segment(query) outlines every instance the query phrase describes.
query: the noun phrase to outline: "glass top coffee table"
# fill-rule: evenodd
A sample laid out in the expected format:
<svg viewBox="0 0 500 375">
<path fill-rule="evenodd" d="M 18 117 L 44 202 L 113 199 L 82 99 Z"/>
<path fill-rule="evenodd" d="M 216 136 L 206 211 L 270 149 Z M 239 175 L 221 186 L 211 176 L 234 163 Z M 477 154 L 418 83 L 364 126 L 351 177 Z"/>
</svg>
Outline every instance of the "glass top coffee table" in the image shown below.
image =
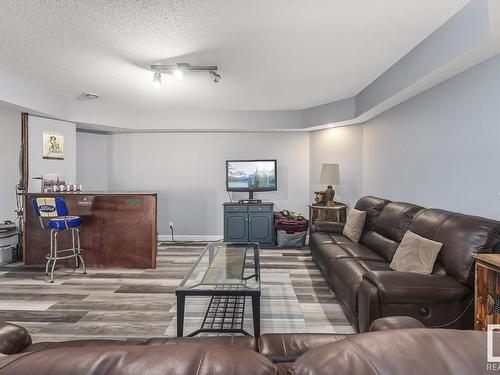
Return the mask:
<svg viewBox="0 0 500 375">
<path fill-rule="evenodd" d="M 187 336 L 194 336 L 203 332 L 238 333 L 249 335 L 243 328 L 246 297 L 251 297 L 252 304 L 254 335 L 257 339 L 260 335 L 260 298 L 261 294 L 260 277 L 260 262 L 259 245 L 255 243 L 231 243 L 216 242 L 208 244 L 180 285 L 176 288 L 177 306 L 177 337 L 183 337 L 186 296 L 203 296 L 211 298 L 200 328 Z"/>
</svg>

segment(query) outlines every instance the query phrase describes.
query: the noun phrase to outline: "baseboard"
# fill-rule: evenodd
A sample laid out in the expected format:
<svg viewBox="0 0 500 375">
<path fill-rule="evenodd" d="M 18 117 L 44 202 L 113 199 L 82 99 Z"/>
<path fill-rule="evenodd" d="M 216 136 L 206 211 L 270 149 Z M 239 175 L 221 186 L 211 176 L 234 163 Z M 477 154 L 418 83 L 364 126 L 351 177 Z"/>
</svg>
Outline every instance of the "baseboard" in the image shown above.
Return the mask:
<svg viewBox="0 0 500 375">
<path fill-rule="evenodd" d="M 174 237 L 176 241 L 181 241 L 179 242 L 188 241 L 204 241 L 211 242 L 218 241 L 223 239 L 223 235 L 175 235 L 174 233 Z M 171 235 L 167 235 L 162 234 L 158 235 L 158 241 L 163 242 L 172 241 L 172 239 Z"/>
<path fill-rule="evenodd" d="M 185 241 L 205 241 L 210 242 L 219 241 L 223 239 L 223 235 L 174 235 L 176 241 L 182 242 Z M 172 240 L 171 235 L 158 235 L 158 241 L 161 242 L 167 242 Z M 310 244 L 309 243 L 309 234 L 306 238 L 306 245 Z"/>
</svg>

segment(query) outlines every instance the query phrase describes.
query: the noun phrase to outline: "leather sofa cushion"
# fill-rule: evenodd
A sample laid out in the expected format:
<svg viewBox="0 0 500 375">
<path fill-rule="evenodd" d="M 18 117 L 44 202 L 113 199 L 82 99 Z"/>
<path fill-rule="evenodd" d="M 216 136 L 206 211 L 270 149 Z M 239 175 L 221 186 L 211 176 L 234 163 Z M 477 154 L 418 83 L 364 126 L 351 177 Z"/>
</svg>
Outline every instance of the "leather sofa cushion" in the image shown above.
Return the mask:
<svg viewBox="0 0 500 375">
<path fill-rule="evenodd" d="M 197 344 L 209 346 L 214 345 L 257 351 L 257 343 L 255 338 L 246 336 L 213 336 L 211 337 L 197 337 L 167 338 L 152 338 L 143 340 L 141 339 L 117 340 L 98 339 L 96 340 L 77 340 L 57 342 L 42 342 L 36 343 L 26 348 L 25 352 L 34 352 L 51 349 L 66 348 L 89 347 L 94 347 L 116 345 L 148 345 L 152 346 L 182 344 Z"/>
<path fill-rule="evenodd" d="M 275 364 L 276 368 L 277 371 L 275 375 L 293 375 L 293 367 L 294 363 L 292 362 L 280 362 L 282 363 L 277 363 Z"/>
<path fill-rule="evenodd" d="M 473 261 L 471 253 L 476 252 L 483 253 L 500 252 L 500 222 L 484 218 L 456 213 L 437 209 L 426 209 L 419 212 L 414 218 L 412 224 L 412 231 L 417 234 L 424 237 L 443 244 L 437 260 L 444 266 L 447 274 L 456 277 L 459 281 L 467 284 L 473 286 L 473 278 L 474 272 Z"/>
<path fill-rule="evenodd" d="M 484 374 L 488 373 L 486 366 L 486 332 L 433 329 L 402 329 L 367 333 L 352 336 L 342 341 L 317 348 L 306 353 L 297 360 L 294 365 L 294 375 L 308 375 L 355 374 L 371 375 L 388 374 L 424 374 L 457 375 Z M 500 347 L 500 335 L 494 335 L 494 346 Z"/>
<path fill-rule="evenodd" d="M 299 333 L 295 333 L 273 334 L 264 334 L 259 337 L 258 346 L 259 344 L 259 352 L 274 363 L 287 362 L 293 362 L 301 355 L 311 349 L 323 345 L 332 343 L 348 337 L 348 335 L 338 334 L 321 334 Z"/>
<path fill-rule="evenodd" d="M 325 233 L 317 232 L 311 235 L 310 241 L 314 250 L 312 254 L 318 265 L 325 275 L 329 284 L 333 286 L 334 282 L 331 276 L 332 267 L 335 262 L 342 259 L 353 259 L 380 262 L 385 262 L 385 259 L 381 257 L 362 244 L 356 244 L 343 236 L 344 240 L 337 243 L 333 243 L 327 242 L 325 238 L 320 236 L 320 235 Z M 332 242 L 337 240 L 332 239 Z M 388 266 L 383 268 L 385 269 L 389 267 Z"/>
<path fill-rule="evenodd" d="M 374 261 L 385 262 L 385 259 L 384 259 L 367 247 L 361 244 L 354 243 L 344 243 L 338 244 L 344 251 L 348 253 L 350 257 L 357 259 L 364 260 L 369 260 Z"/>
<path fill-rule="evenodd" d="M 335 222 L 323 221 L 317 220 L 314 224 L 311 229 L 311 232 L 319 232 L 317 231 L 323 232 L 336 233 L 341 234 L 343 230 L 344 226 L 344 223 Z"/>
<path fill-rule="evenodd" d="M 438 254 L 442 247 L 441 243 L 424 238 L 410 231 L 407 231 L 402 240 L 390 264 L 390 268 L 395 271 L 414 272 L 424 274 L 431 274 Z"/>
<path fill-rule="evenodd" d="M 363 279 L 363 275 L 369 271 L 382 270 L 388 270 L 388 264 L 381 262 L 367 261 L 351 259 L 341 259 L 333 264 L 330 277 L 332 279 L 335 286 L 335 292 L 337 296 L 351 312 L 353 317 L 357 315 L 357 297 L 359 287 Z"/>
<path fill-rule="evenodd" d="M 324 244 L 330 244 L 335 243 L 335 242 L 330 233 L 326 232 L 314 232 L 310 234 L 310 244 L 315 248 Z"/>
<path fill-rule="evenodd" d="M 375 231 L 381 235 L 397 242 L 401 242 L 402 239 L 406 231 L 410 228 L 413 217 L 419 212 L 425 208 L 408 203 L 398 202 L 391 202 L 384 207 L 377 219 L 375 227 Z"/>
<path fill-rule="evenodd" d="M 353 241 L 354 243 L 358 243 L 362 235 L 366 218 L 366 212 L 355 209 L 351 209 L 348 214 L 345 226 L 344 226 L 342 234 L 346 237 Z"/>
<path fill-rule="evenodd" d="M 313 255 L 319 267 L 327 274 L 330 272 L 331 263 L 339 259 L 350 258 L 350 254 L 346 251 L 339 245 L 332 243 L 317 246 L 315 251 Z"/>
<path fill-rule="evenodd" d="M 472 290 L 452 277 L 447 276 L 427 275 L 411 272 L 385 271 L 379 271 L 373 270 L 365 274 L 365 278 L 378 287 L 380 299 L 382 303 L 443 303 L 454 302 L 462 300 L 471 296 Z"/>
<path fill-rule="evenodd" d="M 31 337 L 25 328 L 19 326 L 14 324 L 4 322 L 0 322 L 0 353 L 9 355 L 10 354 L 15 354 L 20 352 L 31 345 L 32 341 Z"/>
<path fill-rule="evenodd" d="M 369 329 L 370 332 L 382 331 L 394 329 L 424 328 L 426 326 L 418 320 L 414 318 L 407 316 L 393 316 L 391 317 L 386 317 L 377 319 L 372 322 Z"/>
<path fill-rule="evenodd" d="M 158 375 L 172 374 L 181 375 L 272 375 L 276 374 L 276 368 L 268 359 L 253 351 L 219 346 L 209 346 L 194 344 L 184 344 L 180 345 L 156 346 L 113 346 L 69 348 L 64 348 L 17 354 L 0 359 L 0 370 L 2 375 L 30 375 L 34 374 L 59 375 L 122 375 L 135 375 L 139 374 Z"/>
<path fill-rule="evenodd" d="M 365 223 L 365 230 L 374 230 L 377 218 L 380 214 L 383 209 L 390 201 L 388 200 L 372 196 L 366 196 L 359 199 L 356 204 L 354 208 L 358 210 L 365 211 L 367 212 L 367 215 Z"/>
<path fill-rule="evenodd" d="M 362 235 L 361 243 L 365 245 L 379 255 L 389 262 L 391 261 L 394 254 L 396 250 L 400 243 L 383 236 L 375 231 L 367 231 Z"/>
</svg>

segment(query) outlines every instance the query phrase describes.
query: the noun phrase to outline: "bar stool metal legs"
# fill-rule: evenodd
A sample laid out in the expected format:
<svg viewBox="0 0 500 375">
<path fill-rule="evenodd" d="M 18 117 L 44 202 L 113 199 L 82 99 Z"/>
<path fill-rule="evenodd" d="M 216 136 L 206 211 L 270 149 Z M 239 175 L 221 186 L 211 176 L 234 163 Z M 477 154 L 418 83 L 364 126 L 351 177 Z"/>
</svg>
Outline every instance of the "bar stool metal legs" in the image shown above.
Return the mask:
<svg viewBox="0 0 500 375">
<path fill-rule="evenodd" d="M 68 249 L 58 249 L 58 235 L 61 230 L 51 229 L 50 234 L 50 253 L 46 257 L 47 261 L 44 274 L 49 275 L 49 266 L 51 269 L 49 279 L 50 284 L 54 282 L 54 273 L 57 260 L 73 258 L 75 262 L 75 269 L 79 268 L 81 263 L 83 273 L 86 274 L 86 269 L 80 245 L 80 233 L 78 228 L 67 228 L 71 231 L 72 247 Z M 63 255 L 66 253 L 71 253 L 68 255 Z"/>
</svg>

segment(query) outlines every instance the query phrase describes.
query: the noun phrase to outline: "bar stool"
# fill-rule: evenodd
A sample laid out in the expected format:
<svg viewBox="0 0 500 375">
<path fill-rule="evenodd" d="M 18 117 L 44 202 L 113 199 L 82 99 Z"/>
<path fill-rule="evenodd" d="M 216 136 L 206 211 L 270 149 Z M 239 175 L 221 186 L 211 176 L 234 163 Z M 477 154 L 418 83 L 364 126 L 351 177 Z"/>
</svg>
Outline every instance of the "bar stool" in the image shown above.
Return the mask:
<svg viewBox="0 0 500 375">
<path fill-rule="evenodd" d="M 79 267 L 81 262 L 83 273 L 86 274 L 86 269 L 80 245 L 80 233 L 79 229 L 81 222 L 81 218 L 77 216 L 69 216 L 67 207 L 63 199 L 58 197 L 39 197 L 32 200 L 35 213 L 39 219 L 42 229 L 50 229 L 50 251 L 46 257 L 47 261 L 44 274 L 49 275 L 49 267 L 51 266 L 49 282 L 53 284 L 55 267 L 57 260 L 75 258 L 75 269 Z M 67 230 L 71 231 L 72 244 L 72 248 L 66 249 L 58 249 L 57 238 L 59 233 Z M 68 255 L 63 255 L 67 253 L 72 253 Z"/>
</svg>

